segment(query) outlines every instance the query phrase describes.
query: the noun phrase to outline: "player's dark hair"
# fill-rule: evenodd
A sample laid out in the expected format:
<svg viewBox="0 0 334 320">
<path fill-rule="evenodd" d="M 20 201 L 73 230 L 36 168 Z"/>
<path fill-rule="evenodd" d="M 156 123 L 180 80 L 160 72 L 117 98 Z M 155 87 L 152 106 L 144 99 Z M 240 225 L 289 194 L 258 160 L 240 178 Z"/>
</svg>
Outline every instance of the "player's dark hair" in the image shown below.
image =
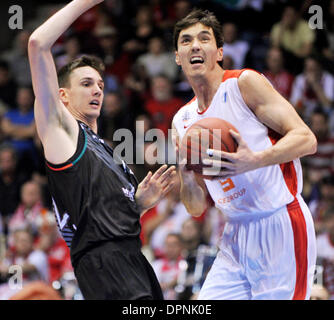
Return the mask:
<svg viewBox="0 0 334 320">
<path fill-rule="evenodd" d="M 175 24 L 173 36 L 173 42 L 175 50 L 178 50 L 178 40 L 180 32 L 184 29 L 186 29 L 198 23 L 200 23 L 208 27 L 212 28 L 215 39 L 216 40 L 217 48 L 223 47 L 224 41 L 223 37 L 222 26 L 216 17 L 213 13 L 207 10 L 203 10 L 195 8 L 184 18 L 179 21 Z M 222 61 L 217 62 L 222 66 Z"/>
<path fill-rule="evenodd" d="M 66 65 L 59 69 L 58 74 L 58 83 L 60 88 L 68 88 L 70 87 L 70 83 L 69 79 L 70 75 L 73 71 L 74 70 L 78 68 L 88 66 L 94 68 L 103 78 L 103 74 L 105 67 L 101 59 L 97 57 L 93 56 L 88 56 L 86 55 L 74 60 Z"/>
</svg>

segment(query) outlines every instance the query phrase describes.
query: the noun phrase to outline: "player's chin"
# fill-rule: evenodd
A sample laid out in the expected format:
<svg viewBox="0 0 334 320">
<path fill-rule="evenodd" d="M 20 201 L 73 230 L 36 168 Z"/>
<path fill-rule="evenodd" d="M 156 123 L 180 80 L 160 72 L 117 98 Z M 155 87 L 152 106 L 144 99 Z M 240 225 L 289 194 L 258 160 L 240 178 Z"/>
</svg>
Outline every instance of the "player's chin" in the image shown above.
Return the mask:
<svg viewBox="0 0 334 320">
<path fill-rule="evenodd" d="M 94 109 L 96 108 L 92 109 L 92 107 L 88 112 L 87 110 L 87 115 L 89 115 L 89 117 L 94 117 L 98 118 L 99 117 L 101 112 L 101 108 L 98 108 Z"/>
<path fill-rule="evenodd" d="M 189 72 L 192 76 L 201 75 L 205 74 L 206 70 L 205 65 L 201 64 L 196 64 L 198 65 L 191 65 Z"/>
</svg>

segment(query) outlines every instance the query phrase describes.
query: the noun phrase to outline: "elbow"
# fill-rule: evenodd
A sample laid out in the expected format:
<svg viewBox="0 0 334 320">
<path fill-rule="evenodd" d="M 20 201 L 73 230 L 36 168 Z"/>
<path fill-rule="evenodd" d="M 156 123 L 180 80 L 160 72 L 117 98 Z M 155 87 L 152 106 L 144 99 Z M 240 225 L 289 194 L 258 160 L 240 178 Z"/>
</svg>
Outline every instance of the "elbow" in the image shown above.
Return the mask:
<svg viewBox="0 0 334 320">
<path fill-rule="evenodd" d="M 32 34 L 29 38 L 28 44 L 28 48 L 30 49 L 34 49 L 40 47 L 40 42 L 37 38 L 33 37 L 33 36 Z"/>
<path fill-rule="evenodd" d="M 311 150 L 313 151 L 311 151 L 312 153 L 310 154 L 313 154 L 317 152 L 317 149 L 318 143 L 316 138 L 313 133 L 313 140 Z"/>
<path fill-rule="evenodd" d="M 36 57 L 38 51 L 39 53 L 40 49 L 40 44 L 38 40 L 33 38 L 29 38 L 28 47 L 28 54 L 30 57 L 30 58 L 35 56 Z"/>
<path fill-rule="evenodd" d="M 309 146 L 308 154 L 313 154 L 317 152 L 317 140 L 313 132 L 311 130 L 308 135 L 309 145 Z"/>
<path fill-rule="evenodd" d="M 41 40 L 37 37 L 32 34 L 29 39 L 28 44 L 28 51 L 30 54 L 33 53 L 47 49 L 49 48 L 45 48 Z"/>
<path fill-rule="evenodd" d="M 187 211 L 191 216 L 195 217 L 199 217 L 204 213 L 207 208 L 206 206 L 201 207 L 203 208 L 197 207 L 195 207 L 185 206 Z"/>
</svg>

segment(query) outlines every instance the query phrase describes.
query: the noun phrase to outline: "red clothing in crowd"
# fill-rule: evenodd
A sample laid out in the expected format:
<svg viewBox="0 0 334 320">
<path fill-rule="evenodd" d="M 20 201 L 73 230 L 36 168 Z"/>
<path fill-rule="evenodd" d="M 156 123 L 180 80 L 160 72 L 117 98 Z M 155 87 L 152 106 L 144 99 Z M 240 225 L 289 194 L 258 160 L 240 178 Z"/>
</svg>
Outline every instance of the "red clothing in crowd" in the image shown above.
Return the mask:
<svg viewBox="0 0 334 320">
<path fill-rule="evenodd" d="M 263 73 L 277 91 L 284 97 L 288 100 L 289 100 L 291 93 L 294 77 L 293 75 L 285 71 L 281 71 L 281 72 L 277 74 L 273 74 L 272 72 L 268 71 L 267 71 Z"/>
<path fill-rule="evenodd" d="M 50 283 L 61 278 L 64 272 L 69 271 L 73 271 L 70 258 L 70 252 L 64 240 L 60 236 L 52 247 L 46 252 L 48 258 L 49 266 L 49 277 Z"/>
<path fill-rule="evenodd" d="M 164 132 L 166 139 L 168 136 L 168 131 L 171 127 L 171 124 L 173 117 L 180 107 L 184 105 L 184 101 L 176 97 L 174 97 L 169 100 L 165 102 L 159 102 L 151 97 L 148 101 L 145 106 L 146 111 L 150 114 L 151 119 L 153 128 L 158 128 Z"/>
</svg>

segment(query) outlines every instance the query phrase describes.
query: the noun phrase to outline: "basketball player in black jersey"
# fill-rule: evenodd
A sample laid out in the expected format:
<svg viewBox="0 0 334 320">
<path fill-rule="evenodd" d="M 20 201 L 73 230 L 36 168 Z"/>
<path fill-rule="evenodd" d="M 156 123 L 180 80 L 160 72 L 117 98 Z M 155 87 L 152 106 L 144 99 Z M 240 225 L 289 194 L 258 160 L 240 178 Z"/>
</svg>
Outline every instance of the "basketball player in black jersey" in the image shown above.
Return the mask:
<svg viewBox="0 0 334 320">
<path fill-rule="evenodd" d="M 103 97 L 102 65 L 97 59 L 86 57 L 74 61 L 63 68 L 57 73 L 50 49 L 55 42 L 79 16 L 102 0 L 73 0 L 34 31 L 29 40 L 28 49 L 35 98 L 35 119 L 38 133 L 43 145 L 46 160 L 48 180 L 58 224 L 63 236 L 71 250 L 71 259 L 80 288 L 85 299 L 162 299 L 161 289 L 152 268 L 140 251 L 140 214 L 152 207 L 173 187 L 175 168 L 164 165 L 152 175 L 151 171 L 139 185 L 131 170 L 114 154 L 112 149 L 97 135 L 97 119 L 100 113 Z"/>
</svg>

